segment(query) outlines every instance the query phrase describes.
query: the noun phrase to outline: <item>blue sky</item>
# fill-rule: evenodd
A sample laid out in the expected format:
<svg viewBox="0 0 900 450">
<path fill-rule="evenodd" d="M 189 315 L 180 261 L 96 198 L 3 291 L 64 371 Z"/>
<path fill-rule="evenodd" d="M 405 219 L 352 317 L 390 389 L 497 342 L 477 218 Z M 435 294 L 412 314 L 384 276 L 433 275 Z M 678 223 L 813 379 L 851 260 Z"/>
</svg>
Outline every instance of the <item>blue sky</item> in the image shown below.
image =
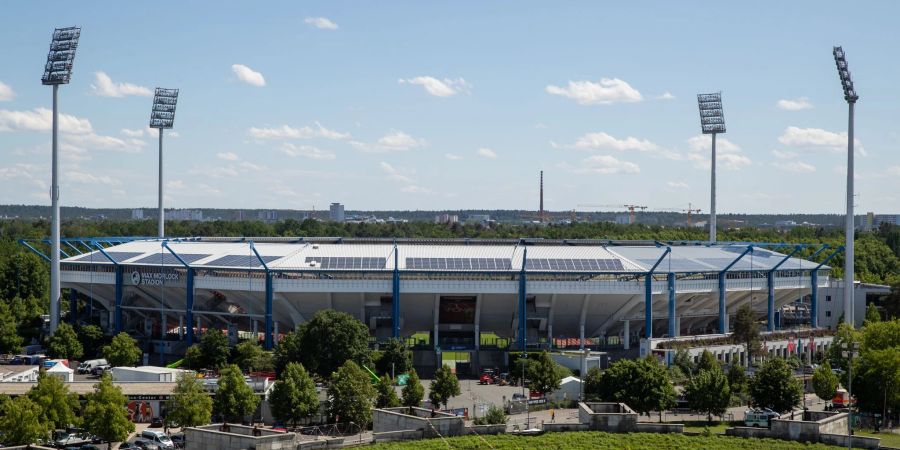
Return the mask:
<svg viewBox="0 0 900 450">
<path fill-rule="evenodd" d="M 640 204 L 655 208 L 709 208 L 708 136 L 700 136 L 696 93 L 722 91 L 728 133 L 719 136 L 719 212 L 838 213 L 844 210 L 847 112 L 831 53 L 831 45 L 843 45 L 860 98 L 857 108 L 857 212 L 900 213 L 900 99 L 896 2 L 870 2 L 850 8 L 839 2 L 763 2 L 732 4 L 720 2 L 449 2 L 111 2 L 7 3 L 0 22 L 0 203 L 48 203 L 51 89 L 39 83 L 53 27 L 77 25 L 83 28 L 71 84 L 60 88 L 62 177 L 61 204 L 94 207 L 156 206 L 156 132 L 147 129 L 153 87 L 181 89 L 175 126 L 165 139 L 166 205 L 173 207 L 281 208 L 320 209 L 337 200 L 350 209 L 537 209 L 539 170 L 545 171 L 545 205 L 550 210 L 569 210 L 580 204 Z"/>
</svg>

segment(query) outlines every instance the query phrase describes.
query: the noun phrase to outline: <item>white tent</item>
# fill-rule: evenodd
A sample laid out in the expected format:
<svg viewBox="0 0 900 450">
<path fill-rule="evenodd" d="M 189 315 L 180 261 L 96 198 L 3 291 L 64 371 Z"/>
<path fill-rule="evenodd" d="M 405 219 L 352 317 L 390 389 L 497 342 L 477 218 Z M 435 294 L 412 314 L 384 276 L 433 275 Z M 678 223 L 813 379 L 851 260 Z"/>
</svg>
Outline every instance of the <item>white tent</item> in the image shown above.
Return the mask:
<svg viewBox="0 0 900 450">
<path fill-rule="evenodd" d="M 554 401 L 572 400 L 576 401 L 579 399 L 581 392 L 581 379 L 573 376 L 568 376 L 561 380 L 559 389 L 555 390 L 549 394 L 549 400 Z"/>
<path fill-rule="evenodd" d="M 50 368 L 46 371 L 48 375 L 59 377 L 62 381 L 67 382 L 74 382 L 74 370 L 61 363 L 57 363 Z"/>
</svg>

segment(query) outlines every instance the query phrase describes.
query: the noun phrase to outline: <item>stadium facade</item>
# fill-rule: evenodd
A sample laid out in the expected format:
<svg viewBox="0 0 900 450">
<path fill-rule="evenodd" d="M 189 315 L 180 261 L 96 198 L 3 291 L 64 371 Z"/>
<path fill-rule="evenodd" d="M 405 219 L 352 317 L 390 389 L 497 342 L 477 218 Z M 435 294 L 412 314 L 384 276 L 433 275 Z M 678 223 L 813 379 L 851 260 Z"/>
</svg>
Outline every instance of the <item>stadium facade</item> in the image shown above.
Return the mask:
<svg viewBox="0 0 900 450">
<path fill-rule="evenodd" d="M 735 243 L 718 245 L 692 242 L 673 243 L 585 240 L 554 241 L 539 239 L 501 240 L 412 240 L 316 238 L 211 238 L 111 240 L 95 239 L 67 240 L 70 255 L 62 260 L 62 284 L 72 292 L 71 300 L 88 299 L 88 316 L 100 316 L 111 332 L 125 331 L 171 348 L 173 339 L 189 346 L 203 330 L 212 328 L 259 336 L 269 349 L 281 336 L 323 309 L 343 310 L 366 324 L 376 341 L 396 337 L 417 340 L 418 348 L 476 352 L 499 346 L 492 339 L 508 342 L 508 349 L 594 345 L 613 342 L 627 349 L 639 338 L 727 332 L 730 314 L 747 302 L 773 332 L 779 327 L 779 308 L 804 297 L 812 303 L 811 326 L 816 327 L 817 292 L 828 285 L 829 266 L 793 257 L 801 247 L 782 244 Z M 787 248 L 784 254 L 771 248 Z"/>
</svg>

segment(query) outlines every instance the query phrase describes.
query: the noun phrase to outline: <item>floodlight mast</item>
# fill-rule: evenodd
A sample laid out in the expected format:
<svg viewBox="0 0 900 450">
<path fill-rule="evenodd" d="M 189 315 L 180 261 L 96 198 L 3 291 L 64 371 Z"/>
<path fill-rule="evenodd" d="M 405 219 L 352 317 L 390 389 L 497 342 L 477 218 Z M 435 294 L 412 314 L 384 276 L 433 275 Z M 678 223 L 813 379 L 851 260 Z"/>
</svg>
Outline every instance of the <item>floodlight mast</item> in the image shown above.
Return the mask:
<svg viewBox="0 0 900 450">
<path fill-rule="evenodd" d="M 716 233 L 717 229 L 716 216 L 716 135 L 719 133 L 725 133 L 726 130 L 720 93 L 698 94 L 698 104 L 701 122 L 701 129 L 703 134 L 712 134 L 711 157 L 711 195 L 710 206 L 709 237 L 710 243 L 715 243 L 717 239 Z"/>
<path fill-rule="evenodd" d="M 845 238 L 844 304 L 844 312 L 845 322 L 855 326 L 854 290 L 853 292 L 854 278 L 854 240 L 855 236 L 854 203 L 854 109 L 858 96 L 855 90 L 848 67 L 844 51 L 841 46 L 834 46 L 833 54 L 844 94 L 844 98 L 849 107 L 848 120 L 847 190 L 846 199 Z"/>
<path fill-rule="evenodd" d="M 50 194 L 51 200 L 51 262 L 50 285 L 50 332 L 54 333 L 59 324 L 61 287 L 60 278 L 60 215 L 58 173 L 58 92 L 59 85 L 69 83 L 73 66 L 75 54 L 80 36 L 80 27 L 55 28 L 52 36 L 50 47 L 42 79 L 42 85 L 53 85 L 52 128 L 51 186 Z"/>
<path fill-rule="evenodd" d="M 163 238 L 165 235 L 164 226 L 163 181 L 164 177 L 163 162 L 163 129 L 170 129 L 173 127 L 179 89 L 174 89 L 156 88 L 154 98 L 149 127 L 158 129 L 159 137 L 159 150 L 158 209 L 158 237 Z"/>
</svg>

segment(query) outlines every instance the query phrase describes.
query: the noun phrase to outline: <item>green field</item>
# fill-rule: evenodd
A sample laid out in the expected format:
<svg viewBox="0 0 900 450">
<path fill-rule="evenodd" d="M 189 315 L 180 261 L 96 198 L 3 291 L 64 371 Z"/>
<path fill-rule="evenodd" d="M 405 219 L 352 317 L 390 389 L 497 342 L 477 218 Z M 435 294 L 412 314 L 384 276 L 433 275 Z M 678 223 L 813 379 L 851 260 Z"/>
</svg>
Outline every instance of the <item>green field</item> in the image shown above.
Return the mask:
<svg viewBox="0 0 900 450">
<path fill-rule="evenodd" d="M 464 449 L 536 449 L 547 450 L 554 449 L 663 450 L 667 449 L 678 450 L 733 450 L 754 449 L 777 450 L 809 449 L 834 450 L 839 448 L 820 444 L 810 444 L 768 439 L 748 439 L 719 436 L 693 437 L 676 434 L 660 434 L 638 433 L 613 434 L 597 432 L 569 432 L 565 433 L 548 433 L 540 436 L 520 437 L 509 435 L 487 436 L 483 437 L 471 436 L 392 443 L 377 444 L 371 448 L 391 450 Z"/>
</svg>

